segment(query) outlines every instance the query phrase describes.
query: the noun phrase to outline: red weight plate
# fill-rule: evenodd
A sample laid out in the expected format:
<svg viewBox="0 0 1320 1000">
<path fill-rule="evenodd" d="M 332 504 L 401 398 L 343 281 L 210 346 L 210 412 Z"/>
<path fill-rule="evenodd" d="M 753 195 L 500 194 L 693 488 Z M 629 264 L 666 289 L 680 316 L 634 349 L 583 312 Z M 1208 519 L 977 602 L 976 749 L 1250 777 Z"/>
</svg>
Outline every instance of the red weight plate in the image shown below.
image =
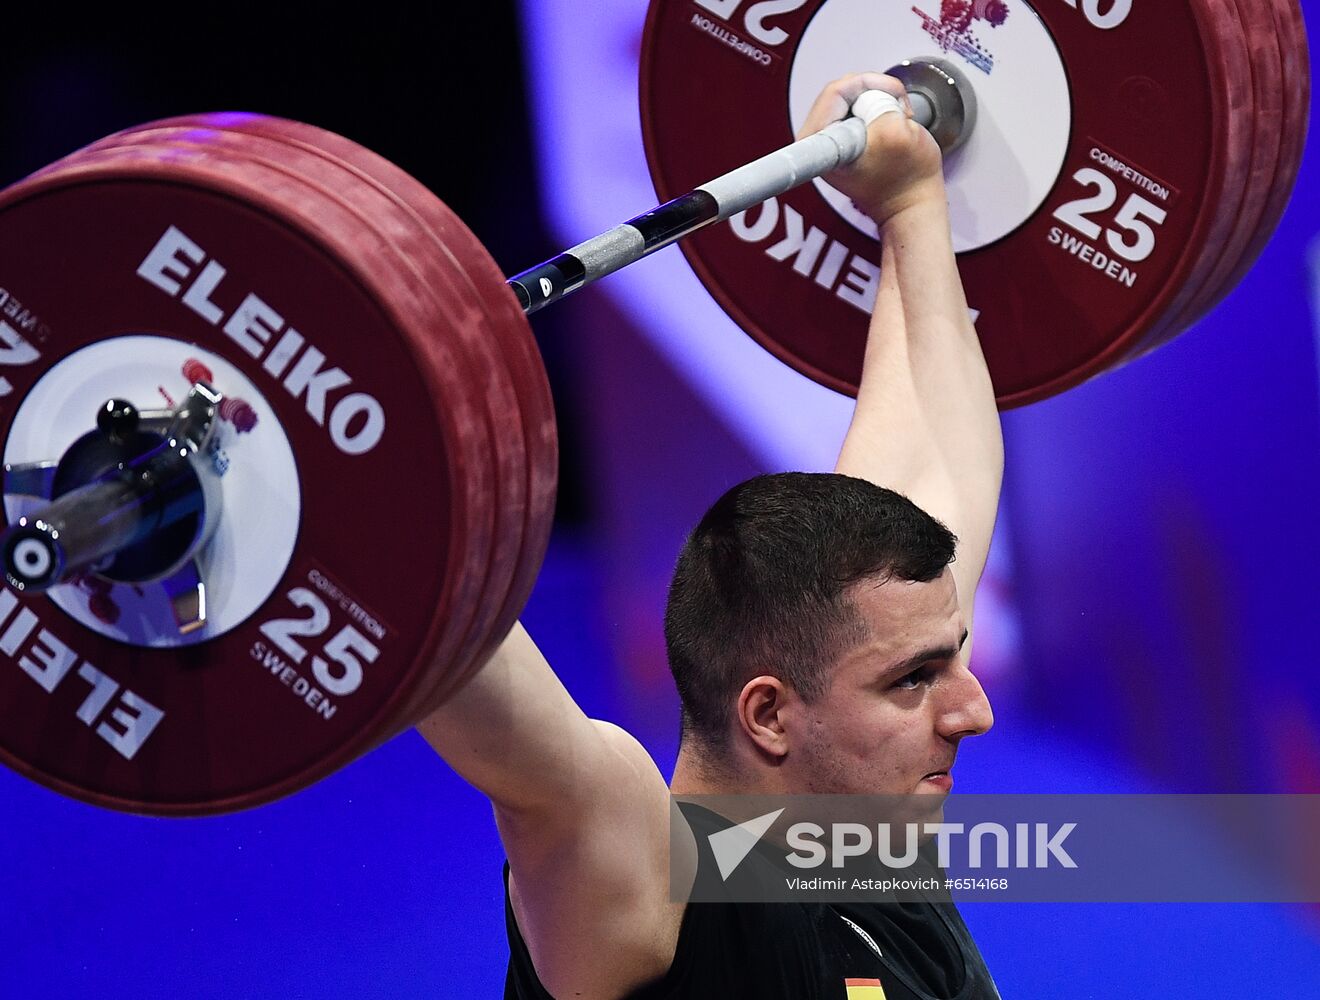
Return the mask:
<svg viewBox="0 0 1320 1000">
<path fill-rule="evenodd" d="M 532 500 L 517 510 L 519 523 L 509 530 L 510 571 L 494 583 L 486 612 L 460 657 L 460 675 L 484 662 L 512 626 L 529 595 L 544 555 L 552 522 L 557 464 L 553 406 L 544 369 L 521 310 L 514 302 L 514 310 L 490 321 L 491 346 L 513 370 L 521 404 L 508 412 L 521 415 L 534 447 L 521 457 L 524 486 Z M 424 186 L 384 158 L 344 138 L 304 124 L 280 119 L 262 119 L 262 128 L 278 131 L 286 140 L 316 152 L 359 179 L 367 180 L 428 235 L 432 245 L 419 253 L 422 259 L 459 270 L 473 296 L 489 311 L 513 301 L 499 268 L 465 230 L 457 234 L 463 241 L 457 253 L 437 233 L 454 230 L 452 213 Z M 455 688 L 445 683 L 428 700 L 428 705 L 436 705 Z"/>
<path fill-rule="evenodd" d="M 253 115 L 217 114 L 152 123 L 134 131 L 141 141 L 221 147 L 242 156 L 290 170 L 328 195 L 338 198 L 356 214 L 362 225 L 376 228 L 404 261 L 420 294 L 437 296 L 436 309 L 450 313 L 460 299 L 465 319 L 459 329 L 465 353 L 477 360 L 465 379 L 483 401 L 496 469 L 497 499 L 492 509 L 480 510 L 481 522 L 472 527 L 475 542 L 490 553 L 480 590 L 474 594 L 470 620 L 454 630 L 450 642 L 442 642 L 431 662 L 435 684 L 417 684 L 413 700 L 400 706 L 399 729 L 415 723 L 419 707 L 430 702 L 432 688 L 449 688 L 465 676 L 476 650 L 483 646 L 500 603 L 507 593 L 517 559 L 525 515 L 527 472 L 520 417 L 514 387 L 483 310 L 447 259 L 435 252 L 428 234 L 373 185 L 312 148 L 294 144 L 283 133 L 287 122 Z M 457 613 L 448 620 L 459 626 Z"/>
<path fill-rule="evenodd" d="M 1279 134 L 1280 152 L 1268 199 L 1255 232 L 1235 267 L 1216 293 L 1215 303 L 1235 288 L 1255 262 L 1277 227 L 1292 194 L 1303 155 L 1310 122 L 1310 70 L 1305 25 L 1301 10 L 1296 0 L 1270 0 L 1282 68 L 1283 123 Z"/>
<path fill-rule="evenodd" d="M 1208 245 L 1211 266 L 1189 282 L 1184 291 L 1190 293 L 1185 302 L 1172 307 L 1171 314 L 1150 339 L 1151 346 L 1164 342 L 1190 327 L 1222 297 L 1224 286 L 1235 269 L 1260 224 L 1274 181 L 1279 158 L 1283 108 L 1282 73 L 1279 46 L 1268 0 L 1234 0 L 1249 52 L 1252 98 L 1250 163 L 1244 182 L 1234 198 L 1236 209 L 1232 214 L 1231 231 L 1221 240 L 1212 237 Z"/>
<path fill-rule="evenodd" d="M 296 538 L 283 569 L 251 614 L 182 648 L 140 648 L 120 641 L 44 598 L 13 597 L 0 640 L 12 669 L 0 672 L 0 756 L 20 770 L 68 794 L 116 808 L 178 814 L 242 808 L 303 787 L 372 746 L 426 672 L 422 666 L 441 639 L 435 618 L 448 612 L 485 558 L 465 538 L 470 511 L 492 503 L 484 423 L 462 387 L 454 316 L 432 316 L 377 235 L 292 175 L 208 151 L 121 148 L 77 154 L 0 196 L 0 216 L 13 241 L 0 250 L 9 290 L 37 318 L 35 348 L 46 361 L 5 370 L 18 410 L 0 414 L 7 461 L 36 459 L 11 453 L 25 410 L 69 364 L 83 382 L 98 376 L 77 367 L 128 336 L 149 334 L 154 351 L 133 356 L 115 377 L 153 378 L 152 367 L 181 350 L 241 373 L 296 457 Z M 257 536 L 289 498 L 271 493 L 254 513 L 230 521 Z M 53 651 L 76 658 L 58 677 L 37 669 Z M 384 421 L 379 439 L 361 415 L 372 399 Z M 414 487 L 404 493 L 388 488 L 405 468 Z M 432 340 L 421 350 L 423 323 Z M 375 509 L 373 491 L 387 495 Z"/>
<path fill-rule="evenodd" d="M 292 139 L 312 145 L 373 181 L 430 230 L 437 250 L 463 271 L 493 319 L 493 329 L 503 340 L 505 356 L 517 381 L 528 449 L 529 500 L 523 543 L 514 580 L 496 618 L 487 646 L 476 653 L 475 662 L 481 664 L 512 627 L 530 594 L 543 559 L 552 525 L 558 462 L 554 408 L 545 371 L 524 314 L 505 283 L 502 272 L 478 242 L 432 192 L 388 160 L 342 137 L 284 120 L 279 125 Z M 453 691 L 440 690 L 436 704 Z"/>
<path fill-rule="evenodd" d="M 435 683 L 418 692 L 419 698 L 400 723 L 409 728 L 426 715 L 440 693 L 451 693 L 486 660 L 478 654 L 490 642 L 501 605 L 511 587 L 523 547 L 523 533 L 528 517 L 529 458 L 524 437 L 519 385 L 504 355 L 503 339 L 490 320 L 484 301 L 459 263 L 434 245 L 433 235 L 384 188 L 325 151 L 326 139 L 315 148 L 299 140 L 295 134 L 306 134 L 312 127 L 276 119 L 266 119 L 264 124 L 281 134 L 284 142 L 319 158 L 327 169 L 346 177 L 345 183 L 363 184 L 379 202 L 379 215 L 394 217 L 396 229 L 409 232 L 416 248 L 410 252 L 430 288 L 447 288 L 446 295 L 463 296 L 482 321 L 474 349 L 482 352 L 483 363 L 499 373 L 498 385 L 491 384 L 485 391 L 494 435 L 504 444 L 507 453 L 500 465 L 502 499 L 496 526 L 492 557 L 480 607 L 462 644 L 447 669 L 437 672 Z M 485 293 L 503 294 L 503 287 Z"/>
<path fill-rule="evenodd" d="M 497 608 L 486 644 L 475 652 L 475 664 L 483 663 L 511 630 L 530 596 L 543 562 L 553 525 L 558 469 L 558 455 L 554 405 L 546 372 L 525 314 L 508 288 L 502 271 L 467 230 L 455 233 L 451 214 L 428 189 L 386 161 L 371 155 L 357 158 L 352 165 L 378 179 L 430 229 L 437 249 L 462 266 L 480 294 L 495 331 L 503 338 L 505 354 L 515 372 L 529 446 L 527 514 L 516 569 L 507 593 Z M 431 706 L 436 708 L 453 689 L 441 691 Z"/>
<path fill-rule="evenodd" d="M 400 254 L 398 266 L 409 272 L 410 288 L 446 315 L 463 317 L 456 331 L 456 342 L 482 355 L 474 364 L 460 364 L 462 357 L 456 353 L 454 364 L 465 391 L 471 390 L 486 417 L 485 460 L 497 471 L 493 503 L 477 506 L 464 531 L 475 552 L 484 553 L 480 567 L 469 570 L 452 612 L 436 618 L 444 637 L 425 663 L 430 675 L 410 685 L 408 698 L 396 702 L 394 714 L 375 728 L 378 743 L 414 724 L 436 688 L 459 683 L 469 669 L 469 651 L 479 640 L 487 618 L 491 575 L 500 573 L 511 544 L 504 536 L 510 526 L 521 527 L 523 462 L 519 438 L 509 439 L 506 426 L 497 426 L 489 405 L 492 400 L 510 401 L 511 389 L 503 367 L 490 368 L 489 347 L 479 329 L 486 321 L 480 306 L 454 284 L 455 276 L 441 268 L 418 269 L 430 256 L 420 234 L 412 233 L 391 213 L 389 204 L 360 182 L 335 170 L 324 159 L 270 136 L 212 127 L 222 121 L 232 126 L 245 119 L 279 122 L 248 115 L 219 114 L 154 123 L 141 127 L 157 141 L 166 140 L 177 153 L 183 144 L 226 150 L 243 158 L 291 172 L 353 213 L 359 226 L 372 230 Z M 429 337 L 430 321 L 418 326 L 422 339 Z M 190 121 L 193 128 L 180 127 Z M 507 475 L 511 467 L 518 475 Z"/>
<path fill-rule="evenodd" d="M 981 118 L 967 145 L 946 161 L 956 237 L 966 227 L 959 268 L 1001 405 L 1021 405 L 1061 391 L 1139 352 L 1198 263 L 1207 240 L 1222 223 L 1217 211 L 1249 145 L 1227 114 L 1241 37 L 1211 32 L 1199 3 L 1080 5 L 1010 0 L 991 6 L 916 0 L 804 0 L 776 5 L 775 13 L 753 6 L 659 0 L 650 6 L 643 43 L 641 79 L 644 139 L 659 196 L 670 198 L 792 139 L 792 115 L 804 80 L 817 90 L 833 74 L 935 53 L 960 65 L 977 90 Z M 716 226 L 682 244 L 698 275 L 731 315 L 772 352 L 828 386 L 854 393 L 861 368 L 868 314 L 878 276 L 879 247 L 809 184 L 747 214 L 740 226 Z M 977 145 L 1003 147 L 994 171 L 979 165 Z M 1005 218 L 978 236 L 979 215 Z"/>
<path fill-rule="evenodd" d="M 382 204 L 341 176 L 326 177 L 324 161 L 269 139 L 207 127 L 201 117 L 153 123 L 100 141 L 91 149 L 159 144 L 164 154 L 173 158 L 202 150 L 229 155 L 241 161 L 259 164 L 295 177 L 349 212 L 362 232 L 369 231 L 398 252 L 398 247 L 380 228 Z M 436 626 L 442 636 L 425 662 L 425 674 L 407 686 L 407 697 L 397 701 L 392 714 L 373 725 L 373 745 L 388 739 L 413 724 L 435 686 L 457 682 L 466 668 L 466 650 L 475 619 L 484 612 L 484 585 L 494 562 L 492 518 L 503 514 L 504 494 L 492 488 L 493 503 L 472 505 L 462 533 L 470 556 L 449 610 L 437 610 Z M 501 393 L 499 385 L 491 385 L 485 358 L 473 366 L 460 348 L 471 346 L 475 329 L 485 318 L 478 305 L 458 298 L 454 291 L 436 300 L 432 293 L 448 287 L 449 275 L 418 275 L 410 257 L 399 255 L 394 266 L 407 275 L 413 295 L 425 296 L 436 316 L 462 317 L 451 329 L 454 351 L 445 371 L 453 378 L 451 398 L 472 393 L 483 410 L 486 393 Z M 489 479 L 489 466 L 500 467 L 509 463 L 503 456 L 510 444 L 502 437 L 495 437 L 488 418 L 477 447 L 489 452 L 469 460 L 469 467 L 479 467 L 481 480 Z M 434 318 L 421 320 L 411 333 L 424 344 L 442 324 Z M 505 491 L 522 486 L 507 479 L 495 485 Z M 513 499 L 514 510 L 521 515 L 521 500 Z M 419 248 L 412 244 L 407 251 L 414 259 Z"/>
</svg>

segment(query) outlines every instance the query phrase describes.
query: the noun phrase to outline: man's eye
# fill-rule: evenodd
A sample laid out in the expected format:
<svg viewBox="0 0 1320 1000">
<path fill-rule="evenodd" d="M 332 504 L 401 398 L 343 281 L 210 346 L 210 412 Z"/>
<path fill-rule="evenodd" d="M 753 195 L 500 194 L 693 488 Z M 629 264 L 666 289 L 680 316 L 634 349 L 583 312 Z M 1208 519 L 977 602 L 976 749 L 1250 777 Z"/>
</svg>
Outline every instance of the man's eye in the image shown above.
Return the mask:
<svg viewBox="0 0 1320 1000">
<path fill-rule="evenodd" d="M 895 687 L 905 690 L 915 689 L 919 685 L 925 682 L 929 676 L 929 670 L 925 667 L 921 667 L 911 672 L 900 679 L 896 682 Z"/>
</svg>

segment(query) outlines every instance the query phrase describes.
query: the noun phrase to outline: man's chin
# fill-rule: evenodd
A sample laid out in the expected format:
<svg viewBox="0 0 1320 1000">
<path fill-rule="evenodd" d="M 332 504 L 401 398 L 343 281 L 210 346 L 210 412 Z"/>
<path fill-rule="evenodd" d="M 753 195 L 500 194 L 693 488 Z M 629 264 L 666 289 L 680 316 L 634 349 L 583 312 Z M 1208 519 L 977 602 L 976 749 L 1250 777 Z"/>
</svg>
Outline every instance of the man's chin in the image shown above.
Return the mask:
<svg viewBox="0 0 1320 1000">
<path fill-rule="evenodd" d="M 928 812 L 919 820 L 924 824 L 941 824 L 944 820 L 944 800 L 942 797 L 933 802 Z M 926 839 L 924 832 L 922 840 Z"/>
<path fill-rule="evenodd" d="M 921 836 L 925 839 L 924 825 L 943 822 L 946 794 L 936 789 L 926 788 L 910 794 L 884 796 L 877 818 L 892 830 L 901 833 L 911 824 L 915 824 Z"/>
</svg>

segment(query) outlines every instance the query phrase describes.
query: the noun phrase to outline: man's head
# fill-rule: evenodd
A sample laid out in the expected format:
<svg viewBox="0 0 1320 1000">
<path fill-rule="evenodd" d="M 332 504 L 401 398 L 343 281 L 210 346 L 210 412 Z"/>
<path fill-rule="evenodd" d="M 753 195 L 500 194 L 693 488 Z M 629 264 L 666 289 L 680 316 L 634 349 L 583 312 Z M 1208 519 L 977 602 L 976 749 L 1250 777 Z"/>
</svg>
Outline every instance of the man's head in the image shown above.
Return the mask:
<svg viewBox="0 0 1320 1000">
<path fill-rule="evenodd" d="M 949 769 L 958 738 L 989 727 L 989 705 L 959 656 L 965 633 L 951 572 L 956 539 L 944 526 L 897 493 L 847 476 L 793 473 L 755 478 L 732 489 L 713 506 L 687 540 L 671 585 L 665 625 L 670 664 L 683 702 L 683 744 L 707 769 L 728 771 L 732 761 L 745 758 L 780 772 L 779 784 L 805 791 L 920 791 L 924 776 Z"/>
</svg>

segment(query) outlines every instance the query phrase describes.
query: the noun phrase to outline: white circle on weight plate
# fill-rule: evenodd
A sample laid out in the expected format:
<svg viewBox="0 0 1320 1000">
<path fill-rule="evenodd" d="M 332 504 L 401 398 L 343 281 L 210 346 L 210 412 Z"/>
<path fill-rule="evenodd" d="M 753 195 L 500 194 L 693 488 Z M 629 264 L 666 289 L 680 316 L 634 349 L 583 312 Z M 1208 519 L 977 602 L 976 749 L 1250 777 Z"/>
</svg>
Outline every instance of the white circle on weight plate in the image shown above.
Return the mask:
<svg viewBox="0 0 1320 1000">
<path fill-rule="evenodd" d="M 814 99 L 829 82 L 850 71 L 872 68 L 882 71 L 909 59 L 940 58 L 960 68 L 977 95 L 977 121 L 964 145 L 945 158 L 944 168 L 955 251 L 961 254 L 991 244 L 1013 232 L 1038 210 L 1057 181 L 1067 150 L 1072 124 L 1068 78 L 1058 48 L 1036 12 L 1023 0 L 955 4 L 947 21 L 941 19 L 941 0 L 830 0 L 819 8 L 805 29 L 794 58 L 789 85 L 790 120 L 795 135 L 805 121 Z M 878 240 L 878 226 L 834 188 L 818 178 L 814 183 L 831 206 L 856 229 Z M 990 21 L 980 15 L 987 7 L 998 8 Z"/>
<path fill-rule="evenodd" d="M 206 624 L 181 635 L 163 583 L 118 584 L 94 576 L 54 587 L 47 594 L 55 604 L 85 627 L 111 638 L 139 646 L 164 647 L 193 645 L 223 634 L 248 619 L 272 592 L 286 570 L 297 538 L 301 507 L 297 466 L 288 439 L 264 396 L 244 374 L 224 359 L 193 344 L 158 336 L 128 335 L 97 342 L 64 358 L 43 375 L 17 409 L 3 453 L 6 466 L 58 460 L 76 439 L 95 429 L 98 408 L 109 398 L 124 398 L 142 410 L 169 408 L 183 400 L 190 388 L 201 367 L 212 375 L 212 384 L 223 396 L 220 419 L 207 457 L 220 477 L 221 511 L 214 533 L 195 558 L 205 589 Z M 4 501 L 9 522 L 39 509 L 47 501 L 6 494 Z"/>
</svg>

